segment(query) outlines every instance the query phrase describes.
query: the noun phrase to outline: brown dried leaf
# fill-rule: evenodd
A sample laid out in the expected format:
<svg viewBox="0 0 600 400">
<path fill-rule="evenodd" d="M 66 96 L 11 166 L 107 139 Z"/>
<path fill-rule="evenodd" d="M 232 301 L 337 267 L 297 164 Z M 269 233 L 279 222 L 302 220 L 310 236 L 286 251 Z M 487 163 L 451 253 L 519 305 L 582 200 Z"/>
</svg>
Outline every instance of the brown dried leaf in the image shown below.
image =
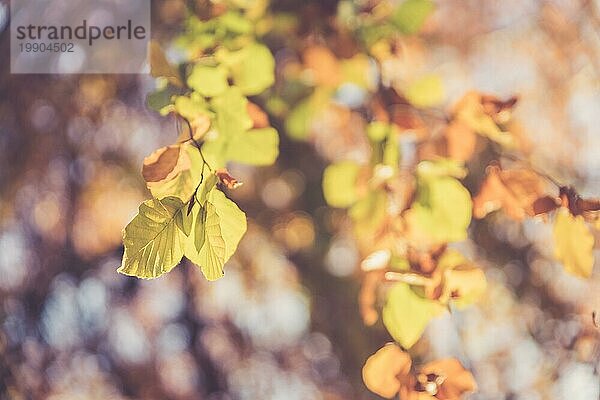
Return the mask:
<svg viewBox="0 0 600 400">
<path fill-rule="evenodd" d="M 545 185 L 536 173 L 527 169 L 503 170 L 496 166 L 492 166 L 488 168 L 488 175 L 482 185 L 478 194 L 473 198 L 473 209 L 475 218 L 482 218 L 494 211 L 501 209 L 510 217 L 519 221 L 524 219 L 527 215 L 531 216 L 536 215 L 535 208 L 540 208 L 543 204 L 540 203 L 536 204 L 537 200 L 544 196 Z"/>
<path fill-rule="evenodd" d="M 152 40 L 149 45 L 150 59 L 151 75 L 154 77 L 163 77 L 168 79 L 168 81 L 177 86 L 182 87 L 183 85 L 177 69 L 169 63 L 163 51 L 158 42 Z"/>
<path fill-rule="evenodd" d="M 229 189 L 234 189 L 238 188 L 243 185 L 243 183 L 238 181 L 238 180 L 231 175 L 227 169 L 223 168 L 224 169 L 218 169 L 215 173 L 222 184 L 224 185 Z"/>
<path fill-rule="evenodd" d="M 433 396 L 438 400 L 460 400 L 465 393 L 475 391 L 477 387 L 475 380 L 472 374 L 462 366 L 458 360 L 454 359 L 443 359 L 428 363 L 422 367 L 417 377 L 417 391 L 423 391 Z M 425 385 L 421 380 L 421 376 L 426 378 Z M 427 385 L 431 382 L 434 384 Z"/>
<path fill-rule="evenodd" d="M 170 175 L 174 173 L 180 157 L 180 146 L 176 145 L 160 148 L 144 159 L 142 173 L 144 178 L 147 183 L 154 182 L 158 182 L 167 179 Z"/>
</svg>

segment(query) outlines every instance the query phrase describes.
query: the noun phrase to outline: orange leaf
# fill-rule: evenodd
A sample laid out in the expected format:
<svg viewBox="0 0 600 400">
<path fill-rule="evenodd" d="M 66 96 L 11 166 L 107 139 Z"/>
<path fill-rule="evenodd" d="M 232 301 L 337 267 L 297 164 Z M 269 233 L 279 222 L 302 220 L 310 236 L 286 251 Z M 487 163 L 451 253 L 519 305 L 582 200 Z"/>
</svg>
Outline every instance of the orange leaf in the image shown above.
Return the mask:
<svg viewBox="0 0 600 400">
<path fill-rule="evenodd" d="M 467 392 L 471 392 L 476 390 L 477 386 L 473 376 L 469 371 L 464 368 L 458 360 L 454 359 L 444 359 L 431 362 L 423 366 L 417 378 L 418 384 L 416 389 L 426 389 L 424 391 L 440 400 L 458 400 Z M 423 377 L 426 377 L 425 382 L 421 382 Z"/>
<path fill-rule="evenodd" d="M 312 72 L 314 81 L 316 85 L 335 87 L 340 83 L 341 72 L 340 65 L 336 57 L 328 48 L 320 46 L 314 46 L 306 49 L 303 55 L 304 65 Z"/>
<path fill-rule="evenodd" d="M 465 161 L 469 160 L 474 153 L 477 141 L 477 136 L 473 130 L 467 125 L 459 121 L 454 121 L 448 125 L 444 133 L 446 138 L 447 152 L 448 157 L 456 160 Z"/>
<path fill-rule="evenodd" d="M 482 218 L 491 212 L 501 209 L 510 217 L 519 221 L 524 219 L 527 215 L 531 216 L 536 215 L 536 209 L 544 209 L 549 206 L 547 200 L 537 201 L 543 197 L 545 186 L 537 174 L 529 170 L 523 169 L 519 169 L 503 171 L 497 166 L 488 167 L 488 174 L 479 192 L 473 200 L 474 217 L 478 218 Z"/>
<path fill-rule="evenodd" d="M 362 370 L 363 381 L 369 390 L 385 398 L 392 398 L 398 393 L 403 383 L 408 379 L 412 362 L 410 356 L 395 344 L 388 344 L 368 358 Z"/>
<path fill-rule="evenodd" d="M 268 115 L 257 105 L 251 102 L 248 102 L 247 107 L 248 114 L 253 122 L 253 128 L 258 129 L 265 128 L 270 126 Z"/>
</svg>

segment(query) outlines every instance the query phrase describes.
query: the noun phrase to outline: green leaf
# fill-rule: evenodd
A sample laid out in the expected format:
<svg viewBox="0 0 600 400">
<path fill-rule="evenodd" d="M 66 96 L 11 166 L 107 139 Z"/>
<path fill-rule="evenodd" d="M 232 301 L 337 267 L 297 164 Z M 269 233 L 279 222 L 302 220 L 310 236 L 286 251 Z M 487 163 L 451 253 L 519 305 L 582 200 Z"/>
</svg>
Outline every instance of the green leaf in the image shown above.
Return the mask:
<svg viewBox="0 0 600 400">
<path fill-rule="evenodd" d="M 316 110 L 309 97 L 296 105 L 289 114 L 285 120 L 285 125 L 286 131 L 289 137 L 296 140 L 306 140 L 309 135 L 312 122 Z"/>
<path fill-rule="evenodd" d="M 317 87 L 311 96 L 303 100 L 296 105 L 295 106 L 288 115 L 285 121 L 285 127 L 287 135 L 294 140 L 306 140 L 309 136 L 312 123 L 314 119 L 318 114 L 328 103 L 331 97 L 331 92 L 329 88 Z"/>
<path fill-rule="evenodd" d="M 209 195 L 213 190 L 218 182 L 218 178 L 215 173 L 211 173 L 205 172 L 205 176 L 197 192 L 196 199 L 202 207 L 207 200 Z"/>
<path fill-rule="evenodd" d="M 233 134 L 227 146 L 226 160 L 252 165 L 270 165 L 274 163 L 279 153 L 279 137 L 277 132 L 274 128 L 270 128 L 253 129 L 245 132 Z"/>
<path fill-rule="evenodd" d="M 170 85 L 168 85 L 163 88 L 149 94 L 146 99 L 146 103 L 149 108 L 159 113 L 164 116 L 168 114 L 172 111 L 173 97 L 178 94 L 180 90 Z"/>
<path fill-rule="evenodd" d="M 421 297 L 414 292 L 407 283 L 396 283 L 388 293 L 387 300 L 382 313 L 384 324 L 392 337 L 406 349 L 411 348 L 420 338 L 431 319 L 439 315 L 444 311 L 444 307 L 440 304 L 434 301 Z"/>
<path fill-rule="evenodd" d="M 186 241 L 186 235 L 181 229 L 185 229 L 190 226 L 188 221 L 184 220 L 185 205 L 179 198 L 169 197 L 162 200 L 152 199 L 144 202 L 140 206 L 138 215 L 128 224 L 123 233 L 123 241 L 125 249 L 121 266 L 117 271 L 123 274 L 146 279 L 156 278 L 173 269 L 180 261 L 183 255 Z"/>
<path fill-rule="evenodd" d="M 275 63 L 274 59 L 270 51 L 266 46 L 256 43 L 252 43 L 233 53 L 228 54 L 226 62 L 230 68 L 234 83 L 245 95 L 257 95 L 273 85 L 275 79 L 274 75 Z"/>
<path fill-rule="evenodd" d="M 565 208 L 561 208 L 556 214 L 553 230 L 553 234 L 555 245 L 555 257 L 563 263 L 565 270 L 569 273 L 582 278 L 588 278 L 591 276 L 594 263 L 594 257 L 593 253 L 594 243 L 594 237 L 587 226 L 582 216 L 574 216 Z"/>
<path fill-rule="evenodd" d="M 214 98 L 211 103 L 217 115 L 217 125 L 220 135 L 230 137 L 238 133 L 242 133 L 249 129 L 254 125 L 248 113 L 247 108 L 248 101 L 238 87 L 229 87 L 226 91 L 219 96 Z"/>
<path fill-rule="evenodd" d="M 360 165 L 352 161 L 342 161 L 328 166 L 324 172 L 322 184 L 325 199 L 330 206 L 344 208 L 349 207 L 355 203 L 358 199 L 358 195 L 356 189 L 356 182 L 360 169 Z"/>
<path fill-rule="evenodd" d="M 194 206 L 195 222 L 193 234 L 189 236 L 185 249 L 185 256 L 200 267 L 207 280 L 215 280 L 223 276 L 223 268 L 225 263 L 233 254 L 246 230 L 246 218 L 243 212 L 219 190 L 215 188 L 208 195 L 203 208 L 198 205 Z"/>
<path fill-rule="evenodd" d="M 411 104 L 419 108 L 424 108 L 436 106 L 443 102 L 445 97 L 444 90 L 441 78 L 436 75 L 427 75 L 411 83 L 404 92 L 404 95 Z"/>
<path fill-rule="evenodd" d="M 216 207 L 208 200 L 197 217 L 197 225 L 201 224 L 201 228 L 197 230 L 194 242 L 196 247 L 201 244 L 201 248 L 198 254 L 197 262 L 201 267 L 203 273 L 208 280 L 216 280 L 224 275 L 223 268 L 225 261 L 225 245 L 220 224 L 220 218 L 216 211 Z M 199 234 L 203 237 L 198 238 Z"/>
<path fill-rule="evenodd" d="M 404 34 L 415 34 L 420 30 L 426 19 L 433 11 L 435 7 L 433 2 L 429 0 L 406 0 L 395 10 L 391 18 L 391 22 Z"/>
<path fill-rule="evenodd" d="M 237 34 L 246 34 L 251 32 L 253 27 L 252 21 L 248 20 L 245 16 L 238 12 L 228 11 L 217 18 L 216 21 L 218 26 L 231 32 Z"/>
<path fill-rule="evenodd" d="M 195 251 L 200 252 L 204 245 L 206 236 L 205 233 L 206 220 L 207 216 L 207 212 L 206 207 L 202 206 L 198 206 L 198 213 L 196 217 L 196 222 L 194 226 L 194 236 L 192 240 L 194 245 Z"/>
<path fill-rule="evenodd" d="M 192 92 L 189 97 L 187 96 L 180 96 L 176 97 L 175 101 L 174 106 L 176 112 L 187 120 L 192 121 L 201 115 L 205 115 L 210 114 L 208 110 L 208 104 L 200 94 L 196 92 Z"/>
<path fill-rule="evenodd" d="M 208 66 L 197 64 L 194 67 L 187 81 L 188 85 L 197 92 L 204 96 L 209 97 L 217 96 L 225 91 L 228 87 L 227 76 L 227 72 L 225 68 L 219 66 L 215 67 Z"/>
<path fill-rule="evenodd" d="M 406 214 L 406 218 L 411 234 L 411 238 L 414 242 L 425 243 L 444 243 L 464 240 L 467 236 L 467 230 L 471 220 L 472 210 L 472 202 L 469 192 L 458 180 L 448 177 L 440 177 L 428 179 L 420 179 L 418 185 L 418 196 L 416 201 Z"/>
</svg>

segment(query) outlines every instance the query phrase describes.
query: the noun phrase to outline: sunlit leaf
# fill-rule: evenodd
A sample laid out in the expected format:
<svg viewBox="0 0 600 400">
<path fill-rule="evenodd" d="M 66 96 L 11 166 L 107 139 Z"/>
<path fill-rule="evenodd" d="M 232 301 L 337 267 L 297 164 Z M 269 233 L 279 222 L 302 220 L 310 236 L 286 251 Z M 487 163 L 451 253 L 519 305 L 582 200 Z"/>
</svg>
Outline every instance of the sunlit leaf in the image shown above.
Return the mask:
<svg viewBox="0 0 600 400">
<path fill-rule="evenodd" d="M 369 357 L 363 367 L 362 372 L 363 381 L 369 390 L 385 398 L 393 398 L 399 391 L 402 383 L 410 373 L 412 361 L 410 356 L 395 344 L 387 344 Z"/>
<path fill-rule="evenodd" d="M 562 262 L 566 271 L 571 274 L 581 277 L 586 278 L 591 276 L 594 260 L 593 250 L 594 244 L 594 238 L 586 224 L 582 216 L 574 216 L 565 208 L 561 208 L 556 214 L 553 231 L 555 246 L 555 255 L 558 260 Z"/>
<path fill-rule="evenodd" d="M 185 205 L 179 198 L 169 197 L 162 200 L 152 199 L 145 202 L 140 206 L 138 215 L 133 219 L 125 229 L 123 235 L 123 241 L 125 248 L 121 266 L 117 271 L 123 274 L 146 279 L 150 279 L 158 277 L 174 268 L 180 261 L 184 253 L 186 234 L 181 230 L 190 225 L 184 222 Z"/>
<path fill-rule="evenodd" d="M 245 132 L 238 132 L 231 136 L 227 148 L 225 156 L 226 160 L 252 165 L 270 165 L 274 163 L 279 153 L 279 137 L 277 132 L 274 128 L 251 129 Z"/>
<path fill-rule="evenodd" d="M 464 240 L 467 236 L 467 229 L 471 220 L 472 205 L 470 195 L 466 188 L 456 179 L 448 177 L 442 177 L 419 181 L 417 199 L 410 209 L 406 214 L 406 219 L 410 228 L 412 240 L 416 243 L 443 243 Z"/>
<path fill-rule="evenodd" d="M 387 301 L 383 310 L 383 320 L 386 327 L 395 340 L 407 349 L 413 346 L 421 336 L 430 320 L 440 314 L 444 311 L 444 307 L 438 303 L 419 296 L 406 283 L 397 283 L 389 290 Z"/>
<path fill-rule="evenodd" d="M 199 64 L 195 65 L 187 81 L 188 85 L 197 92 L 207 97 L 211 97 L 216 96 L 224 92 L 228 88 L 227 75 L 226 69 L 218 66 L 214 67 Z"/>
<path fill-rule="evenodd" d="M 415 34 L 420 30 L 426 19 L 433 11 L 435 7 L 434 3 L 429 0 L 404 0 L 394 12 L 392 16 L 392 22 L 402 33 L 409 34 Z"/>
<path fill-rule="evenodd" d="M 183 144 L 181 145 L 174 145 L 162 148 L 156 151 L 144 159 L 144 163 L 142 172 L 148 188 L 155 198 L 160 199 L 171 196 L 180 198 L 184 202 L 188 201 L 200 179 L 202 163 L 199 153 L 193 145 L 189 144 Z"/>
<path fill-rule="evenodd" d="M 225 263 L 233 254 L 246 230 L 246 218 L 243 212 L 219 190 L 214 189 L 209 192 L 205 203 L 194 207 L 194 224 L 193 235 L 189 236 L 185 249 L 185 256 L 200 267 L 207 280 L 216 280 L 224 275 L 223 268 Z"/>
<path fill-rule="evenodd" d="M 487 285 L 486 277 L 483 271 L 471 263 L 459 252 L 449 248 L 439 259 L 437 268 L 443 271 L 443 291 L 439 299 L 440 302 L 446 303 L 450 301 L 458 308 L 463 308 L 476 302 L 485 292 Z"/>
<path fill-rule="evenodd" d="M 444 90 L 441 78 L 436 75 L 427 75 L 409 84 L 404 93 L 405 96 L 410 103 L 416 107 L 423 108 L 436 106 L 442 103 L 445 97 Z"/>
<path fill-rule="evenodd" d="M 289 137 L 295 140 L 306 140 L 310 135 L 313 121 L 319 112 L 326 107 L 329 101 L 331 94 L 326 88 L 317 88 L 313 94 L 309 97 L 296 104 L 295 106 L 288 115 L 285 121 L 285 125 L 286 131 Z"/>
<path fill-rule="evenodd" d="M 358 196 L 356 188 L 356 183 L 360 169 L 360 165 L 351 161 L 342 161 L 328 166 L 324 172 L 323 179 L 323 190 L 325 199 L 330 206 L 335 207 L 345 208 L 350 206 L 358 200 Z"/>
<path fill-rule="evenodd" d="M 340 64 L 342 77 L 343 82 L 352 83 L 364 89 L 371 91 L 376 89 L 377 77 L 370 59 L 365 55 L 360 53 L 349 59 L 341 60 Z"/>
<path fill-rule="evenodd" d="M 201 140 L 209 129 L 211 125 L 211 117 L 212 113 L 208 110 L 208 104 L 202 96 L 198 92 L 193 92 L 188 96 L 179 96 L 175 98 L 174 106 L 173 107 L 175 112 L 189 122 L 189 127 L 186 122 L 181 122 L 181 132 L 177 140 L 178 143 L 182 143 L 191 140 L 189 128 L 191 126 L 193 133 L 194 140 Z"/>
<path fill-rule="evenodd" d="M 253 127 L 253 122 L 248 113 L 247 105 L 248 101 L 238 87 L 231 87 L 222 94 L 212 100 L 212 104 L 217 114 L 217 125 L 220 135 L 230 137 L 238 133 L 243 133 Z"/>
<path fill-rule="evenodd" d="M 275 61 L 270 51 L 266 46 L 257 43 L 253 43 L 242 48 L 242 49 L 229 55 L 226 61 L 231 72 L 235 84 L 245 95 L 257 95 L 273 85 L 274 81 L 274 77 Z"/>
</svg>

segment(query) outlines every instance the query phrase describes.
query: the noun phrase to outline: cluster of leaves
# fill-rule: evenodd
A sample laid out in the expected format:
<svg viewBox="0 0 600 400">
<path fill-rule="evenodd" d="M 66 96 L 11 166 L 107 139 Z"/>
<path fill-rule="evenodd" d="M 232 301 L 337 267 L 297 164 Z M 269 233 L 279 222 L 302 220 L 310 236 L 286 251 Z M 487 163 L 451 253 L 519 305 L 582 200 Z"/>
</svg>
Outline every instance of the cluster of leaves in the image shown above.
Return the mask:
<svg viewBox="0 0 600 400">
<path fill-rule="evenodd" d="M 437 360 L 414 372 L 407 351 L 415 345 L 432 319 L 452 309 L 473 304 L 487 290 L 484 271 L 460 252 L 455 244 L 468 238 L 472 217 L 480 219 L 497 210 L 518 221 L 538 216 L 554 222 L 556 258 L 564 264 L 566 271 L 584 278 L 592 273 L 594 238 L 590 230 L 598 228 L 599 201 L 581 199 L 572 188 L 555 184 L 558 194 L 552 194 L 552 179 L 532 168 L 525 160 L 528 146 L 511 114 L 517 98 L 504 100 L 470 91 L 447 113 L 435 108 L 444 98 L 440 77 L 429 75 L 398 79 L 394 76 L 399 38 L 418 33 L 435 6 L 428 0 L 406 0 L 395 7 L 384 1 L 372 6 L 346 0 L 339 2 L 337 28 L 353 38 L 353 54 L 338 58 L 334 48 L 311 40 L 298 48 L 299 60 L 282 66 L 286 80 L 265 99 L 266 109 L 273 116 L 283 118 L 289 138 L 319 143 L 319 136 L 331 126 L 341 133 L 323 177 L 324 198 L 331 207 L 346 209 L 362 256 L 363 281 L 360 296 L 361 313 L 366 325 L 374 325 L 380 319 L 397 344 L 387 345 L 368 359 L 362 372 L 366 386 L 388 399 L 397 395 L 402 399 L 457 399 L 476 388 L 472 376 L 455 360 Z M 187 51 L 186 61 L 174 67 L 157 46 L 153 44 L 152 73 L 159 79 L 160 89 L 149 97 L 149 105 L 164 115 L 175 114 L 185 128 L 175 144 L 156 151 L 144 161 L 143 175 L 154 198 L 141 205 L 139 213 L 124 231 L 125 252 L 120 272 L 142 278 L 154 278 L 174 268 L 184 256 L 200 266 L 209 281 L 223 276 L 223 264 L 231 257 L 246 228 L 245 214 L 220 190 L 240 185 L 225 169 L 230 161 L 260 166 L 275 162 L 278 152 L 278 136 L 264 112 L 246 97 L 260 94 L 274 84 L 274 61 L 268 48 L 256 40 L 265 26 L 266 1 L 213 5 L 205 20 L 190 15 L 183 35 L 175 41 Z M 469 171 L 480 164 L 482 153 L 494 156 L 474 197 L 463 182 L 480 179 L 484 171 Z M 522 160 L 503 170 L 501 160 L 506 158 Z M 369 156 L 357 156 L 363 149 Z"/>
<path fill-rule="evenodd" d="M 555 183 L 553 179 L 535 170 L 525 161 L 528 145 L 512 115 L 517 97 L 502 100 L 490 95 L 470 91 L 446 114 L 431 107 L 439 103 L 442 91 L 438 79 L 429 75 L 413 81 L 386 84 L 386 62 L 393 57 L 394 33 L 410 34 L 417 32 L 432 7 L 428 1 L 411 0 L 381 14 L 374 12 L 355 24 L 356 34 L 367 47 L 366 52 L 378 67 L 379 84 L 371 87 L 358 107 L 348 104 L 342 105 L 370 120 L 363 131 L 371 159 L 357 161 L 351 152 L 327 167 L 323 176 L 324 197 L 330 206 L 347 209 L 363 259 L 363 283 L 360 295 L 361 312 L 366 325 L 374 325 L 381 314 L 384 325 L 395 341 L 405 349 L 410 349 L 419 339 L 431 320 L 449 309 L 465 307 L 474 302 L 486 291 L 485 273 L 452 245 L 467 239 L 472 218 L 483 218 L 493 211 L 501 210 L 517 221 L 536 216 L 554 220 L 555 257 L 564 264 L 566 272 L 588 278 L 592 273 L 594 238 L 590 229 L 597 228 L 600 201 L 581 199 L 573 189 Z M 384 397 L 458 399 L 466 391 L 474 389 L 474 384 L 465 384 L 461 390 L 450 390 L 451 394 L 437 388 L 428 394 L 421 393 L 430 381 L 418 381 L 410 373 L 410 357 L 395 345 L 384 347 L 367 362 L 363 376 L 368 388 Z M 292 111 L 288 120 L 288 133 L 294 138 L 311 139 L 311 127 L 322 123 L 317 112 L 332 103 L 339 102 L 336 98 L 344 86 L 354 82 L 339 75 L 339 79 L 327 86 L 334 94 L 324 95 L 322 87 L 317 86 L 311 96 Z M 484 152 L 495 155 L 477 195 L 472 197 L 462 181 L 470 174 L 466 166 Z M 323 68 L 334 71 L 346 63 L 321 50 L 325 63 L 310 62 L 310 57 L 304 56 L 304 68 L 311 70 L 315 76 L 330 76 Z M 407 20 L 420 23 L 408 29 L 400 28 L 403 13 L 414 13 L 419 16 Z M 416 161 L 411 161 L 410 150 L 403 154 L 403 144 L 416 138 Z M 308 114 L 302 109 L 302 124 L 295 121 L 305 103 L 316 104 L 321 104 Z M 498 165 L 505 158 L 522 160 L 505 171 Z M 457 366 L 443 375 L 450 382 L 462 375 Z M 429 129 L 426 120 L 433 114 L 439 129 Z M 303 135 L 291 128 L 303 127 Z M 553 196 L 551 183 L 559 193 Z"/>
<path fill-rule="evenodd" d="M 187 59 L 179 65 L 171 65 L 157 43 L 151 44 L 151 68 L 160 88 L 148 98 L 149 105 L 164 115 L 173 115 L 183 128 L 175 144 L 159 149 L 144 160 L 143 176 L 153 197 L 141 205 L 138 214 L 124 230 L 123 240 L 125 251 L 119 272 L 141 278 L 155 278 L 169 271 L 179 264 L 183 256 L 200 266 L 207 279 L 214 280 L 223 276 L 223 266 L 232 255 L 246 230 L 246 215 L 222 192 L 222 188 L 234 189 L 241 184 L 225 170 L 228 163 L 234 162 L 252 165 L 270 165 L 277 159 L 279 138 L 276 130 L 269 126 L 268 118 L 257 105 L 250 102 L 247 97 L 259 94 L 273 84 L 275 63 L 269 49 L 257 41 L 253 22 L 262 16 L 256 7 L 215 7 L 205 21 L 191 14 L 186 23 L 186 31 L 176 41 L 186 51 Z"/>
<path fill-rule="evenodd" d="M 323 176 L 324 199 L 333 207 L 347 208 L 354 227 L 356 238 L 365 257 L 361 265 L 365 273 L 360 299 L 364 321 L 369 326 L 378 320 L 377 300 L 383 298 L 382 315 L 383 323 L 392 337 L 405 349 L 409 349 L 418 341 L 431 319 L 443 313 L 450 307 L 461 308 L 473 303 L 485 292 L 486 282 L 484 272 L 455 249 L 448 246 L 467 238 L 472 216 L 483 218 L 493 211 L 502 210 L 511 218 L 521 221 L 528 217 L 542 216 L 553 220 L 556 258 L 563 263 L 567 272 L 582 277 L 589 277 L 592 273 L 594 238 L 590 230 L 598 220 L 599 200 L 584 200 L 571 188 L 558 186 L 558 195 L 552 195 L 547 183 L 553 180 L 528 166 L 502 170 L 495 162 L 490 165 L 477 195 L 472 197 L 461 181 L 469 174 L 464 165 L 476 154 L 479 145 L 507 152 L 521 150 L 518 136 L 506 129 L 515 100 L 502 101 L 487 95 L 469 93 L 454 107 L 442 137 L 432 138 L 420 149 L 417 162 L 412 173 L 404 173 L 398 144 L 402 136 L 411 133 L 401 125 L 379 121 L 370 122 L 365 132 L 370 142 L 372 157 L 368 165 L 346 160 L 329 165 Z M 449 395 L 428 380 L 420 383 L 411 375 L 400 379 L 402 367 L 407 375 L 409 367 L 397 365 L 396 383 L 386 385 L 376 379 L 382 375 L 371 371 L 393 369 L 391 365 L 376 367 L 393 353 L 402 351 L 386 345 L 365 364 L 364 381 L 370 389 L 387 398 L 399 393 L 401 399 L 421 398 L 458 399 L 464 391 L 455 391 Z M 428 395 L 414 394 L 424 390 L 426 382 L 436 389 Z M 449 371 L 448 379 L 456 379 L 462 372 L 454 376 Z M 397 355 L 392 362 L 401 363 Z M 465 391 L 475 387 L 466 384 Z"/>
<path fill-rule="evenodd" d="M 412 360 L 410 355 L 394 344 L 387 344 L 367 359 L 362 371 L 365 384 L 370 390 L 385 398 L 391 398 L 398 395 L 401 400 L 459 400 L 464 393 L 476 390 L 476 384 L 472 374 L 463 367 L 457 359 L 442 359 L 425 364 L 416 371 L 412 371 Z"/>
</svg>

